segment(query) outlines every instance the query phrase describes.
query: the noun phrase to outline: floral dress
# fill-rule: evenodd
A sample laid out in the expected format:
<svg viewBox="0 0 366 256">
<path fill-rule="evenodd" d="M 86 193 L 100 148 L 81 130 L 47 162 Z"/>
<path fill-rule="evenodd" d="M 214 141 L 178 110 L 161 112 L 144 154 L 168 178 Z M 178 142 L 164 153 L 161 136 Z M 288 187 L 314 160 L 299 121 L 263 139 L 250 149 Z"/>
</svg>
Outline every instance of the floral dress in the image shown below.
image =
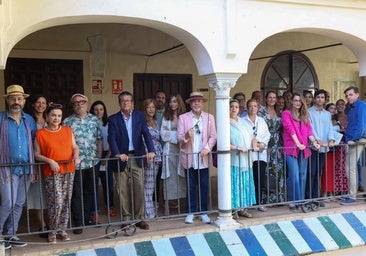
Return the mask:
<svg viewBox="0 0 366 256">
<path fill-rule="evenodd" d="M 268 112 L 266 108 L 261 108 L 260 112 L 258 112 L 258 116 L 261 116 L 267 123 L 270 134 L 270 139 L 268 143 L 268 163 L 266 173 L 266 182 L 265 187 L 267 187 L 266 191 L 262 195 L 261 199 L 263 204 L 270 203 L 277 203 L 285 201 L 284 174 L 284 162 L 283 141 L 281 134 L 282 132 L 282 125 L 281 118 L 278 116 L 272 119 Z"/>
<path fill-rule="evenodd" d="M 156 178 L 157 173 L 162 160 L 162 147 L 160 141 L 160 137 L 159 130 L 152 126 L 148 126 L 149 131 L 151 135 L 152 139 L 154 145 L 155 153 L 154 161 L 149 166 L 145 167 L 144 194 L 145 202 L 145 217 L 149 219 L 155 217 L 155 208 L 153 200 L 153 195 L 155 190 Z"/>
</svg>

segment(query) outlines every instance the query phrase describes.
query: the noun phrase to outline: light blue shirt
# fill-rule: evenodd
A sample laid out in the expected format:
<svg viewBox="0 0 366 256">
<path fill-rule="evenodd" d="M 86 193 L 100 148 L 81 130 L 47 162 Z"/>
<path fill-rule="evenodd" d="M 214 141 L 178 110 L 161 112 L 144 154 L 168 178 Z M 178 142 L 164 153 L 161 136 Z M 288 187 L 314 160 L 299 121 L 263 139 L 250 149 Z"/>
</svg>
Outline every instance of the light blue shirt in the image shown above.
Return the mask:
<svg viewBox="0 0 366 256">
<path fill-rule="evenodd" d="M 134 149 L 132 135 L 133 130 L 132 127 L 132 114 L 133 110 L 131 110 L 130 115 L 127 119 L 127 116 L 122 112 L 121 112 L 125 123 L 128 135 L 129 141 L 129 151 L 133 151 Z"/>
<path fill-rule="evenodd" d="M 335 140 L 334 135 L 334 130 L 333 125 L 331 120 L 331 116 L 330 112 L 324 109 L 323 109 L 319 111 L 315 105 L 308 109 L 308 112 L 310 117 L 311 125 L 314 136 L 316 140 L 321 141 L 327 143 L 331 140 Z M 321 147 L 318 151 L 324 153 L 329 151 L 329 147 Z"/>
<path fill-rule="evenodd" d="M 33 145 L 28 145 L 27 131 L 24 119 L 27 119 L 29 126 L 31 130 L 32 141 L 34 141 L 35 135 L 37 128 L 36 124 L 33 118 L 29 115 L 23 112 L 20 121 L 19 126 L 16 121 L 11 117 L 7 111 L 1 113 L 0 118 L 0 130 L 2 123 L 2 115 L 6 114 L 8 122 L 8 136 L 10 163 L 13 164 L 20 164 L 12 168 L 12 173 L 20 175 L 30 173 L 29 165 L 30 161 L 29 152 L 29 147 L 33 147 Z M 21 164 L 25 164 L 27 165 L 22 166 Z"/>
</svg>

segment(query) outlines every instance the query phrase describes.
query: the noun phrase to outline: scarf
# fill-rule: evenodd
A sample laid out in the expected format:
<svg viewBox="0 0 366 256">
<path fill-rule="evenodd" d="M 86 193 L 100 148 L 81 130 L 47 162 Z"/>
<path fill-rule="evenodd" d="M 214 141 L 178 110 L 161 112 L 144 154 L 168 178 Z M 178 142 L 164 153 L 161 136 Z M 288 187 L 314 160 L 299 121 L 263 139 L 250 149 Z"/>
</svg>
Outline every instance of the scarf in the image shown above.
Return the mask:
<svg viewBox="0 0 366 256">
<path fill-rule="evenodd" d="M 253 137 L 252 132 L 253 131 L 248 131 L 244 126 L 243 122 L 237 121 L 230 119 L 230 144 L 239 147 L 243 148 L 250 149 L 252 148 L 251 141 Z M 239 167 L 242 168 L 247 169 L 251 167 L 251 154 L 248 152 L 245 153 L 234 150 L 232 150 L 231 153 L 231 166 Z"/>
<path fill-rule="evenodd" d="M 0 171 L 0 182 L 4 184 L 5 183 L 10 182 L 11 178 L 11 167 L 9 150 L 8 127 L 7 113 L 3 112 L 1 128 L 0 135 L 0 145 L 2 145 L 0 152 L 0 164 L 1 162 Z M 28 151 L 30 166 L 30 174 L 35 174 L 34 163 L 34 158 L 33 143 L 31 131 L 28 120 L 25 118 L 23 118 L 26 129 L 28 146 Z"/>
</svg>

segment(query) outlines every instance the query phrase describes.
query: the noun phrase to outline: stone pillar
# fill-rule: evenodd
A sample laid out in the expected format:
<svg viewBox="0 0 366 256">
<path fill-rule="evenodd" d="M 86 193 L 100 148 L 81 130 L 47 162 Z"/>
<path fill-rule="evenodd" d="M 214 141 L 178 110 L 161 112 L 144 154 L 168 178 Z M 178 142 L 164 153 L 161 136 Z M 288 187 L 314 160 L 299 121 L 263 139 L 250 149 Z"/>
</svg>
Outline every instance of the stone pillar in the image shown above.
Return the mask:
<svg viewBox="0 0 366 256">
<path fill-rule="evenodd" d="M 235 85 L 237 80 L 242 74 L 230 74 L 214 73 L 206 76 L 210 87 L 214 89 L 216 93 L 216 124 L 218 140 L 217 138 L 218 164 L 218 173 L 217 177 L 218 187 L 218 203 L 219 215 L 215 223 L 221 230 L 230 230 L 241 227 L 239 223 L 232 219 L 231 206 L 231 188 L 230 165 L 230 122 L 229 109 L 230 91 Z"/>
</svg>

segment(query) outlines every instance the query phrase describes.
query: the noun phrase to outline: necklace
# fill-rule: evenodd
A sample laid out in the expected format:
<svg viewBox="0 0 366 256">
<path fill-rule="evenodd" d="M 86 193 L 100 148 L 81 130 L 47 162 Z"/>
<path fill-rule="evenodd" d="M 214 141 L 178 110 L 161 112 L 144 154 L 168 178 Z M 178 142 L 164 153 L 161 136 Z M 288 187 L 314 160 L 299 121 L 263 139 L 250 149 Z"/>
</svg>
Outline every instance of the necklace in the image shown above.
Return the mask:
<svg viewBox="0 0 366 256">
<path fill-rule="evenodd" d="M 56 128 L 52 128 L 48 126 L 44 128 L 48 129 L 46 130 L 52 131 L 56 131 L 60 130 L 61 126 L 59 126 Z"/>
</svg>

